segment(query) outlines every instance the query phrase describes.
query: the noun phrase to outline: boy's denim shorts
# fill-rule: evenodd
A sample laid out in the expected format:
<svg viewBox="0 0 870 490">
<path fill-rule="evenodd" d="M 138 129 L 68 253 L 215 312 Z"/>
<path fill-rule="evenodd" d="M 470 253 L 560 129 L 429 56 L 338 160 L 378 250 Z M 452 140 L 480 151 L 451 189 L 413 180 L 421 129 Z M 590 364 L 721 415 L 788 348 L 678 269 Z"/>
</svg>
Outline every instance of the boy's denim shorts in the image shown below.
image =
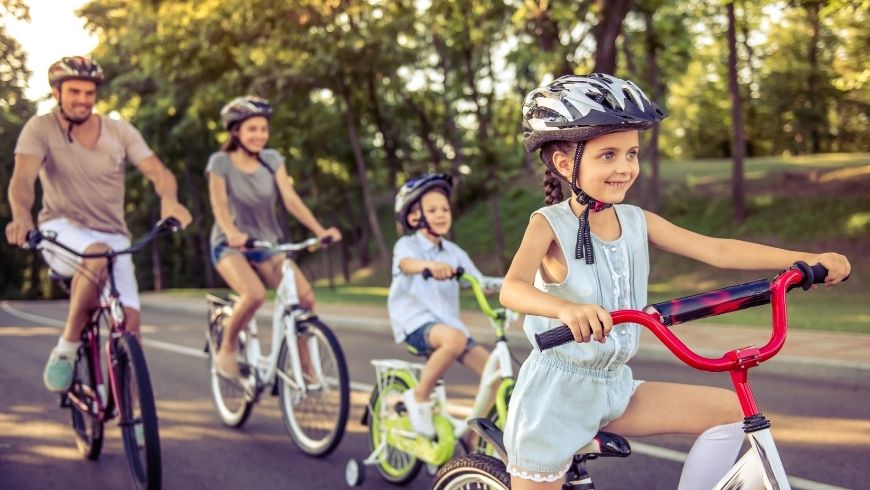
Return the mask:
<svg viewBox="0 0 870 490">
<path fill-rule="evenodd" d="M 569 363 L 552 355 L 534 350 L 521 367 L 509 404 L 504 440 L 508 456 L 508 473 L 527 480 L 552 482 L 562 478 L 573 459 L 573 455 L 591 441 L 600 429 L 623 414 L 636 388 L 641 382 L 633 380 L 630 368 L 623 363 L 612 370 L 593 369 Z"/>
<path fill-rule="evenodd" d="M 406 336 L 404 342 L 418 355 L 428 357 L 435 350 L 429 342 L 428 338 L 430 330 L 439 322 L 427 322 Z M 461 362 L 467 352 L 477 344 L 475 340 L 469 335 L 465 349 L 456 361 Z"/>
</svg>

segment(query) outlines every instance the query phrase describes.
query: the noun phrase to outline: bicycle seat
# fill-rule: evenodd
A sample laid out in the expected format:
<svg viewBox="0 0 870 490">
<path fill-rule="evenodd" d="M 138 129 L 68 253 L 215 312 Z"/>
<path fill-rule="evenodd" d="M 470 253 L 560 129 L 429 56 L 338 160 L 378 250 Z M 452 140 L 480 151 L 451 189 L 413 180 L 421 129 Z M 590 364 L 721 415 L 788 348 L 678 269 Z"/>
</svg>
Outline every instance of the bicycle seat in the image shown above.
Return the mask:
<svg viewBox="0 0 870 490">
<path fill-rule="evenodd" d="M 232 300 L 230 298 L 226 298 L 207 293 L 206 298 L 208 302 L 217 306 L 224 306 L 232 304 Z"/>
<path fill-rule="evenodd" d="M 412 346 L 408 344 L 406 344 L 406 349 L 407 347 L 408 352 L 415 356 L 420 357 L 428 358 L 430 354 L 428 353 L 422 353 Z"/>
</svg>

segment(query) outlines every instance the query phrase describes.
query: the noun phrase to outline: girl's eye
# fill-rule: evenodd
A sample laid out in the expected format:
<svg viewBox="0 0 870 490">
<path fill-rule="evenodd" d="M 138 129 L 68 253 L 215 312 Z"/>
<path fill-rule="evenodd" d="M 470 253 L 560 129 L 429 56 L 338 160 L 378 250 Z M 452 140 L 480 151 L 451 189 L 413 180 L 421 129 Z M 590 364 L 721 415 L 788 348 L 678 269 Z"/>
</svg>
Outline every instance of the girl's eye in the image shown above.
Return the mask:
<svg viewBox="0 0 870 490">
<path fill-rule="evenodd" d="M 610 151 L 606 151 L 608 152 L 604 152 L 601 156 L 602 159 L 607 160 L 611 160 L 613 159 L 615 155 L 614 152 Z"/>
<path fill-rule="evenodd" d="M 627 156 L 629 160 L 634 160 L 638 158 L 638 156 L 639 152 L 637 150 L 633 150 L 629 152 Z"/>
</svg>

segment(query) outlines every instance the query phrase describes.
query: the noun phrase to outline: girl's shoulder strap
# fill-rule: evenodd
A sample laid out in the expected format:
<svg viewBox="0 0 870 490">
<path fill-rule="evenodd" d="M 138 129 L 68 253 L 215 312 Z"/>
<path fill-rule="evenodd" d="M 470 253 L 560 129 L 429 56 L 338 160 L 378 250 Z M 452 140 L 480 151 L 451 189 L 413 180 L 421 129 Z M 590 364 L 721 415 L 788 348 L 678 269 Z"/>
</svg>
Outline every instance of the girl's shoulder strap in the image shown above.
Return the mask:
<svg viewBox="0 0 870 490">
<path fill-rule="evenodd" d="M 639 233 L 643 239 L 647 239 L 647 231 L 646 218 L 644 210 L 638 206 L 626 204 L 617 204 L 616 206 L 623 228 L 628 229 L 630 233 Z"/>
</svg>

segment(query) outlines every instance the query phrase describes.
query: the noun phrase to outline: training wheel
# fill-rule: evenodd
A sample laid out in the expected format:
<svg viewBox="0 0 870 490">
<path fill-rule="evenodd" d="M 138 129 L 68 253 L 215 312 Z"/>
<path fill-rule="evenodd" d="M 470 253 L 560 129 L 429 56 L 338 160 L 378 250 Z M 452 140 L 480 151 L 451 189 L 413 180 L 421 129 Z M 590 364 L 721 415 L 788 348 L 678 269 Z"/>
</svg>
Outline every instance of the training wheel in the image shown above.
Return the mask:
<svg viewBox="0 0 870 490">
<path fill-rule="evenodd" d="M 362 462 L 356 459 L 351 459 L 346 462 L 345 475 L 346 483 L 352 487 L 360 486 L 365 481 L 365 467 Z"/>
</svg>

